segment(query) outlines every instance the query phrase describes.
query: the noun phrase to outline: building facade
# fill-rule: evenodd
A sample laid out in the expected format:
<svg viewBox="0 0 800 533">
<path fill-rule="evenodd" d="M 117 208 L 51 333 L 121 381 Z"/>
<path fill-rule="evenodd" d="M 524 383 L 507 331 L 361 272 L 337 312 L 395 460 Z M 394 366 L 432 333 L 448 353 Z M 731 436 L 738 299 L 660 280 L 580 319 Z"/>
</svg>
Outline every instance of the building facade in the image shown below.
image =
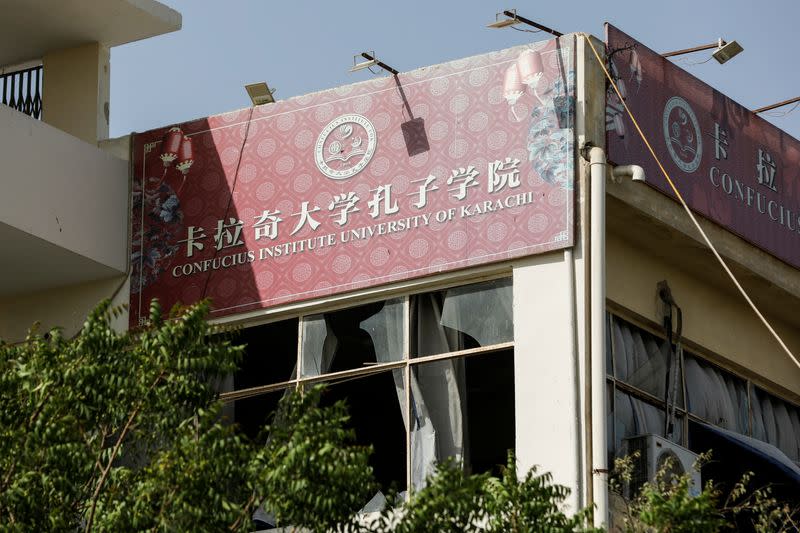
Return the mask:
<svg viewBox="0 0 800 533">
<path fill-rule="evenodd" d="M 358 441 L 374 445 L 373 467 L 383 487 L 418 488 L 437 461 L 456 456 L 470 472 L 492 471 L 513 448 L 523 469 L 538 465 L 571 489 L 570 508 L 597 505 L 603 522 L 614 505 L 605 489 L 610 462 L 631 448 L 631 437 L 650 434 L 697 453 L 713 448 L 726 468 L 702 472 L 715 480 L 745 466 L 789 493 L 800 480 L 800 372 L 741 296 L 661 177 L 606 76 L 604 64 L 662 161 L 733 273 L 793 354 L 800 348 L 796 308 L 800 295 L 795 192 L 797 143 L 612 27 L 605 42 L 577 34 L 158 129 L 102 145 L 128 162 L 57 130 L 78 120 L 57 118 L 44 92 L 44 123 L 0 107 L 11 128 L 5 150 L 25 130 L 41 136 L 41 146 L 70 146 L 70 158 L 17 158 L 17 172 L 50 189 L 57 175 L 95 176 L 115 204 L 89 209 L 77 198 L 71 204 L 81 215 L 68 230 L 38 216 L 2 221 L 9 234 L 6 265 L 16 265 L 0 298 L 2 337 L 18 341 L 35 319 L 73 331 L 98 299 L 112 296 L 131 305 L 121 327 L 140 327 L 153 296 L 168 305 L 212 298 L 214 321 L 239 325 L 249 348 L 240 372 L 226 380 L 221 393 L 228 417 L 254 437 L 285 391 L 308 383 L 329 382 L 327 401 L 348 398 Z M 175 29 L 176 14 L 153 7 L 150 34 Z M 86 121 L 74 135 L 105 136 Z M 102 75 L 94 105 L 95 118 L 104 107 Z M 80 50 L 97 61 L 107 44 Z"/>
<path fill-rule="evenodd" d="M 74 334 L 100 299 L 112 297 L 119 303 L 127 302 L 126 273 L 129 269 L 129 219 L 130 175 L 126 142 L 108 140 L 109 112 L 110 48 L 181 29 L 181 15 L 158 2 L 125 0 L 67 3 L 38 1 L 11 1 L 4 4 L 6 15 L 0 23 L 0 125 L 0 156 L 3 162 L 0 207 L 0 233 L 3 280 L 0 290 L 0 336 L 9 341 L 20 341 L 34 322 L 40 322 L 43 328 L 62 326 L 67 334 Z"/>
</svg>

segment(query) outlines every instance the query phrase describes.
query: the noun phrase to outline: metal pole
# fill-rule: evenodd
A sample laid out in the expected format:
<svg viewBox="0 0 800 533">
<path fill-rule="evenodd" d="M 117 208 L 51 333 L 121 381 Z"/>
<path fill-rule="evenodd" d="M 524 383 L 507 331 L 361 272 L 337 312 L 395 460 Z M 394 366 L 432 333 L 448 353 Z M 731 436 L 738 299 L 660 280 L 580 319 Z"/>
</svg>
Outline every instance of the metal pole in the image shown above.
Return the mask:
<svg viewBox="0 0 800 533">
<path fill-rule="evenodd" d="M 385 70 L 391 73 L 392 75 L 396 76 L 400 73 L 395 69 L 376 59 L 376 58 L 365 52 L 361 52 L 362 57 L 370 61 L 375 61 L 375 64 Z"/>
<path fill-rule="evenodd" d="M 717 48 L 727 45 L 727 41 L 721 40 L 717 41 L 717 42 L 699 46 L 665 53 L 661 54 L 663 58 L 669 57 L 691 53 L 699 51 L 707 50 Z"/>
<path fill-rule="evenodd" d="M 543 31 L 547 32 L 557 37 L 563 36 L 563 33 L 557 31 L 550 28 L 537 23 L 531 20 L 526 18 L 519 15 L 514 12 L 506 10 L 503 14 L 513 19 L 519 20 L 521 22 L 536 28 Z"/>
<path fill-rule="evenodd" d="M 762 112 L 767 111 L 774 109 L 797 102 L 800 102 L 800 96 L 774 104 L 766 106 L 753 110 L 753 113 L 757 114 Z"/>
</svg>

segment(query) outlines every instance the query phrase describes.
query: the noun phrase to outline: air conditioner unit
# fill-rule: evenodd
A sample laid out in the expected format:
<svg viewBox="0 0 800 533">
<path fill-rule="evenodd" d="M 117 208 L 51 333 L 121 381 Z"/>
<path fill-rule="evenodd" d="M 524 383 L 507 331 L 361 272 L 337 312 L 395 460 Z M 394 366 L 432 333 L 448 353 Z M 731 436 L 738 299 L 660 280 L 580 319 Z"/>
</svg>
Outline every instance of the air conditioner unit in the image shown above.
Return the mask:
<svg viewBox="0 0 800 533">
<path fill-rule="evenodd" d="M 631 498 L 638 494 L 645 482 L 654 481 L 658 472 L 664 468 L 665 463 L 669 462 L 669 475 L 680 476 L 688 472 L 691 477 L 689 492 L 692 497 L 700 494 L 702 488 L 700 471 L 694 467 L 698 455 L 662 437 L 650 434 L 629 438 L 624 440 L 623 450 L 626 455 L 631 456 L 638 451 L 638 457 L 632 457 L 633 463 L 633 470 L 630 482 L 625 485 L 625 497 Z"/>
</svg>

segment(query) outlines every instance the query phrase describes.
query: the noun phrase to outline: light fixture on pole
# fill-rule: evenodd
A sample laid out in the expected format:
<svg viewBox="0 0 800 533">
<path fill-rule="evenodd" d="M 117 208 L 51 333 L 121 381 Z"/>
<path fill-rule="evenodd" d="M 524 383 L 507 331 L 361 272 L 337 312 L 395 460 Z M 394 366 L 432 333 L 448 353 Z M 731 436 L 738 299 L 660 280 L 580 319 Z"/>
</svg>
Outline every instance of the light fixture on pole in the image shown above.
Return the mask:
<svg viewBox="0 0 800 533">
<path fill-rule="evenodd" d="M 720 37 L 717 42 L 690 48 L 678 50 L 661 54 L 665 58 L 706 50 L 716 49 L 712 56 L 718 63 L 723 64 L 743 51 L 743 47 L 736 41 L 727 42 Z"/>
<path fill-rule="evenodd" d="M 800 102 L 800 97 L 796 97 L 787 100 L 770 105 L 755 109 L 752 112 L 756 114 L 771 110 L 791 104 Z M 788 111 L 791 112 L 792 110 Z"/>
<path fill-rule="evenodd" d="M 246 85 L 244 86 L 252 102 L 253 106 L 257 106 L 272 103 L 275 101 L 273 95 L 275 90 L 269 88 L 266 82 L 260 82 Z"/>
<path fill-rule="evenodd" d="M 379 67 L 395 76 L 399 74 L 397 70 L 377 59 L 374 50 L 368 53 L 366 51 L 354 56 L 353 61 L 354 65 L 350 68 L 350 72 L 354 72 L 375 66 Z M 358 57 L 365 59 L 365 61 L 357 62 Z"/>
<path fill-rule="evenodd" d="M 735 40 L 725 44 L 720 38 L 720 43 L 721 45 L 712 55 L 719 64 L 723 64 L 743 51 L 743 47 Z"/>
<path fill-rule="evenodd" d="M 564 36 L 562 33 L 528 19 L 517 14 L 516 9 L 511 9 L 496 14 L 496 18 L 495 22 L 488 24 L 487 27 L 490 28 L 500 29 L 518 24 L 524 24 L 546 32 L 558 37 Z M 501 15 L 505 17 L 507 18 L 501 18 Z"/>
</svg>

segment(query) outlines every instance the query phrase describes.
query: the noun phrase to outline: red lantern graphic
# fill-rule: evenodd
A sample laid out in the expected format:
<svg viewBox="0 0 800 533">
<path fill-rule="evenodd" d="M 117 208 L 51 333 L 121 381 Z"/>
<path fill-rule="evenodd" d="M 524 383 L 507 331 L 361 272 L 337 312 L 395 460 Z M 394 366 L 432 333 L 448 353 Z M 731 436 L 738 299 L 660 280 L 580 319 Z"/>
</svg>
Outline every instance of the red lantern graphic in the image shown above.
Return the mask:
<svg viewBox="0 0 800 533">
<path fill-rule="evenodd" d="M 504 82 L 504 96 L 510 105 L 514 105 L 518 99 L 524 92 L 525 88 L 521 81 L 519 72 L 516 64 L 511 64 L 506 71 Z"/>
<path fill-rule="evenodd" d="M 181 141 L 183 137 L 183 133 L 179 127 L 173 127 L 168 130 L 163 139 L 162 146 L 162 151 L 160 158 L 164 164 L 165 167 L 169 166 L 178 156 L 178 152 L 181 145 Z"/>
<path fill-rule="evenodd" d="M 193 156 L 192 141 L 188 136 L 183 136 L 182 141 L 179 148 L 176 167 L 185 176 L 194 162 Z"/>
<path fill-rule="evenodd" d="M 504 81 L 504 89 L 503 94 L 511 109 L 512 114 L 517 122 L 521 120 L 515 111 L 514 106 L 518 100 L 524 93 L 525 87 L 521 81 L 519 71 L 516 63 L 510 65 L 506 71 Z"/>
<path fill-rule="evenodd" d="M 544 70 L 541 56 L 538 51 L 529 50 L 524 50 L 518 58 L 517 65 L 521 81 L 526 84 L 534 88 L 543 74 Z"/>
</svg>

